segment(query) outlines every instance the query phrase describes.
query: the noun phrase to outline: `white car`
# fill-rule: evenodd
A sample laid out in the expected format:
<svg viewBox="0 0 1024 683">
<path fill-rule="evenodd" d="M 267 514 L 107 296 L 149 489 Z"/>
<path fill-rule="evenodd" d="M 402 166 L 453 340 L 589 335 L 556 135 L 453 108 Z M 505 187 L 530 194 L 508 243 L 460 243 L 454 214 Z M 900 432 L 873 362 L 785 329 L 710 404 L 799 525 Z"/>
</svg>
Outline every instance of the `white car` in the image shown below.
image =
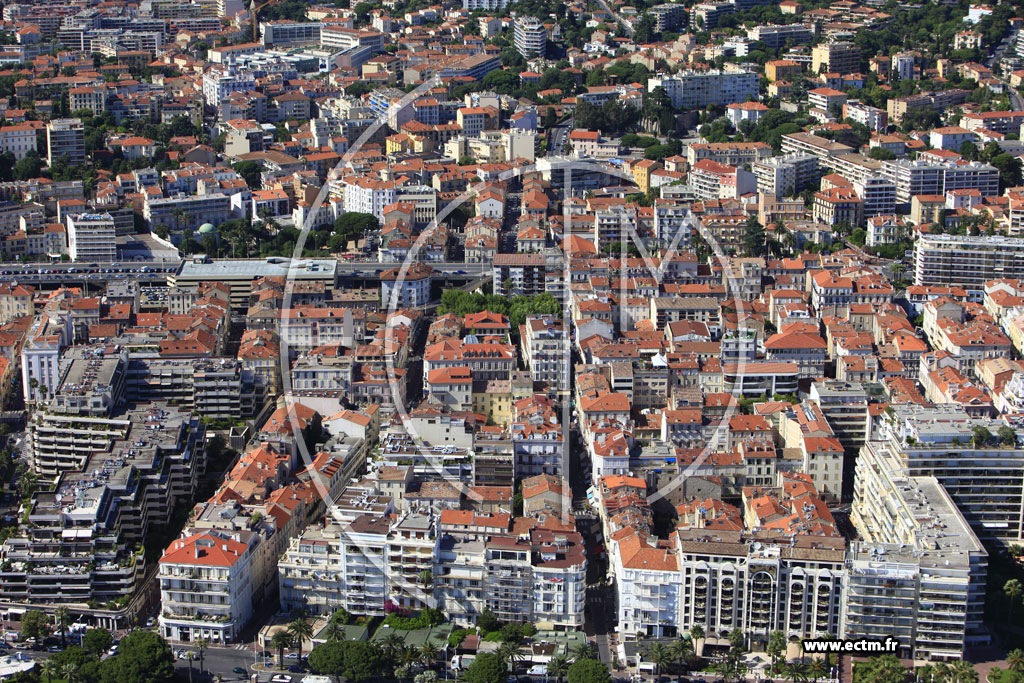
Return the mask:
<svg viewBox="0 0 1024 683">
<path fill-rule="evenodd" d="M 277 674 L 271 678 L 272 683 L 291 683 L 292 677 L 284 674 Z"/>
<path fill-rule="evenodd" d="M 527 672 L 528 675 L 533 676 L 547 676 L 547 665 L 543 664 L 537 664 L 532 666 L 531 666 Z"/>
<path fill-rule="evenodd" d="M 285 655 L 285 659 L 297 659 L 300 657 L 299 656 L 297 652 L 290 652 Z"/>
</svg>

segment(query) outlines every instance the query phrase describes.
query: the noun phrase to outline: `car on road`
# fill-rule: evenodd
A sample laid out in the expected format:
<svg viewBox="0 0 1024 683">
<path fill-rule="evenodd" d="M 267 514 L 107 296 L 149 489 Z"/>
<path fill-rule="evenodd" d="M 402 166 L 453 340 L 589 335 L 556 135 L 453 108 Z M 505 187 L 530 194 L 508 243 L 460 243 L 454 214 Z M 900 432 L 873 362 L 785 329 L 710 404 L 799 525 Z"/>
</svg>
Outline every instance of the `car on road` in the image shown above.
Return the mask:
<svg viewBox="0 0 1024 683">
<path fill-rule="evenodd" d="M 288 675 L 284 674 L 277 674 L 271 678 L 272 683 L 291 683 L 292 677 Z"/>
<path fill-rule="evenodd" d="M 296 664 L 292 665 L 288 667 L 289 672 L 296 673 L 300 673 L 304 670 L 303 669 L 302 667 Z"/>
<path fill-rule="evenodd" d="M 285 655 L 285 659 L 297 659 L 299 658 L 299 654 L 295 652 L 290 652 Z"/>
<path fill-rule="evenodd" d="M 247 670 L 242 667 L 237 666 L 232 669 L 232 673 L 243 675 L 248 674 Z"/>
</svg>

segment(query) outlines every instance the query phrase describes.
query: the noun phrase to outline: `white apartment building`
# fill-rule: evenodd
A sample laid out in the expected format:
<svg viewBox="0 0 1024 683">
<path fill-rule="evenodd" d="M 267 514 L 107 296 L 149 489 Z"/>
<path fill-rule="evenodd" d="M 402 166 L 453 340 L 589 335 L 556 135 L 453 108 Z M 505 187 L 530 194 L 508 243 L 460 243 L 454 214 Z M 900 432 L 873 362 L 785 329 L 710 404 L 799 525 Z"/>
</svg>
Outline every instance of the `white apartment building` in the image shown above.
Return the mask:
<svg viewBox="0 0 1024 683">
<path fill-rule="evenodd" d="M 396 184 L 392 181 L 385 181 L 367 177 L 348 177 L 341 180 L 344 190 L 344 205 L 346 211 L 373 214 L 382 224 L 384 219 L 383 213 L 384 207 L 396 202 Z"/>
<path fill-rule="evenodd" d="M 915 244 L 914 258 L 915 284 L 921 286 L 954 285 L 982 291 L 985 281 L 998 278 L 1024 278 L 1024 239 L 996 236 L 962 236 L 938 234 L 923 234 Z"/>
<path fill-rule="evenodd" d="M 470 11 L 480 10 L 493 11 L 503 9 L 508 6 L 510 0 L 463 0 L 463 9 Z"/>
<path fill-rule="evenodd" d="M 950 190 L 963 189 L 979 189 L 983 196 L 996 196 L 999 192 L 999 171 L 989 164 L 974 162 L 960 165 L 954 162 L 940 163 L 916 160 L 899 159 L 882 162 L 881 175 L 896 185 L 896 202 L 902 204 L 909 203 L 914 195 L 941 195 Z"/>
<path fill-rule="evenodd" d="M 36 129 L 28 124 L 16 124 L 0 127 L 0 152 L 10 152 L 18 160 L 25 158 L 29 153 L 37 151 L 37 142 Z"/>
<path fill-rule="evenodd" d="M 525 323 L 525 333 L 523 347 L 526 365 L 534 382 L 546 383 L 552 392 L 562 393 L 569 391 L 569 368 L 571 361 L 569 354 L 569 336 L 565 331 L 562 319 L 542 316 L 528 316 Z"/>
<path fill-rule="evenodd" d="M 272 21 L 260 23 L 261 38 L 264 45 L 285 45 L 316 44 L 320 43 L 320 30 L 324 24 L 317 22 Z"/>
<path fill-rule="evenodd" d="M 679 593 L 680 612 L 676 622 L 680 630 L 688 631 L 698 624 L 707 633 L 727 633 L 738 627 L 751 641 L 765 644 L 771 631 L 780 630 L 789 638 L 810 638 L 835 636 L 840 633 L 846 540 L 841 538 L 798 535 L 791 538 L 786 535 L 701 529 L 678 531 Z"/>
<path fill-rule="evenodd" d="M 871 130 L 884 133 L 887 129 L 888 125 L 888 116 L 885 110 L 867 105 L 855 100 L 846 102 L 843 108 L 844 118 L 849 118 L 867 127 Z"/>
<path fill-rule="evenodd" d="M 851 519 L 863 541 L 851 545 L 842 635 L 848 638 L 875 638 L 894 637 L 902 644 L 900 655 L 918 659 L 961 660 L 968 645 L 987 642 L 983 621 L 987 572 L 987 553 L 959 508 L 955 493 L 946 489 L 939 477 L 922 474 L 929 468 L 917 467 L 899 454 L 900 433 L 913 427 L 914 412 L 897 405 L 895 416 L 886 416 L 857 459 L 854 498 Z M 920 435 L 929 438 L 946 427 L 926 419 Z M 949 482 L 959 481 L 959 476 L 936 471 Z M 959 456 L 959 446 L 947 448 L 947 457 Z M 970 479 L 975 473 L 968 470 L 963 474 Z"/>
<path fill-rule="evenodd" d="M 229 97 L 232 93 L 253 90 L 255 89 L 255 79 L 252 71 L 233 69 L 218 69 L 214 68 L 205 73 L 202 80 L 202 88 L 204 100 L 207 105 L 213 107 L 219 107 L 221 102 Z"/>
<path fill-rule="evenodd" d="M 791 153 L 786 155 L 757 160 L 752 165 L 752 170 L 756 178 L 758 191 L 767 194 L 783 197 L 791 196 L 817 180 L 820 174 L 818 157 L 808 154 Z"/>
<path fill-rule="evenodd" d="M 159 563 L 158 579 L 160 583 L 161 611 L 159 621 L 161 634 L 171 641 L 190 642 L 202 638 L 213 644 L 225 644 L 235 640 L 252 615 L 254 604 L 250 570 L 250 561 L 260 537 L 255 532 L 238 532 L 231 534 L 212 530 L 200 532 L 173 542 L 165 551 Z"/>
<path fill-rule="evenodd" d="M 706 72 L 694 72 L 686 71 L 671 75 L 657 76 L 648 79 L 647 87 L 649 92 L 658 87 L 664 87 L 672 103 L 674 108 L 702 108 L 712 105 L 726 106 L 730 104 L 757 100 L 759 92 L 759 75 L 753 72 L 710 70 Z"/>
<path fill-rule="evenodd" d="M 878 451 L 873 457 L 885 457 L 911 477 L 935 477 L 952 498 L 958 509 L 980 538 L 1005 543 L 1019 543 L 1024 537 L 1024 521 L 1020 514 L 1024 500 L 1024 447 L 1018 445 L 1022 440 L 1018 433 L 1018 444 L 1002 446 L 995 435 L 1006 422 L 969 416 L 963 408 L 948 403 L 929 408 L 914 404 L 892 406 L 894 413 L 878 423 L 877 440 L 870 441 L 862 454 L 869 450 Z M 985 428 L 994 436 L 991 444 L 977 444 L 974 440 L 974 429 Z"/>
<path fill-rule="evenodd" d="M 880 215 L 894 215 L 896 211 L 896 186 L 892 181 L 879 177 L 872 177 L 854 182 L 853 186 L 863 205 L 863 218 L 869 218 Z"/>
<path fill-rule="evenodd" d="M 70 312 L 56 307 L 49 307 L 42 314 L 36 317 L 23 345 L 21 355 L 21 365 L 23 396 L 26 403 L 32 405 L 48 396 L 52 396 L 60 382 L 60 372 L 59 361 L 62 350 L 71 342 L 72 327 L 70 320 Z"/>
<path fill-rule="evenodd" d="M 517 51 L 524 57 L 544 56 L 546 51 L 547 37 L 547 31 L 543 24 L 540 20 L 534 17 L 520 17 L 515 20 L 514 27 L 514 44 Z"/>
<path fill-rule="evenodd" d="M 654 207 L 654 234 L 658 244 L 663 247 L 676 246 L 677 250 L 682 251 L 689 250 L 694 230 L 694 223 L 690 209 L 689 204 L 677 202 L 669 199 L 656 199 Z"/>
<path fill-rule="evenodd" d="M 69 255 L 72 261 L 79 262 L 104 262 L 109 263 L 117 260 L 116 233 L 114 221 L 109 213 L 101 214 L 86 214 L 71 215 L 67 216 L 67 234 Z"/>
</svg>

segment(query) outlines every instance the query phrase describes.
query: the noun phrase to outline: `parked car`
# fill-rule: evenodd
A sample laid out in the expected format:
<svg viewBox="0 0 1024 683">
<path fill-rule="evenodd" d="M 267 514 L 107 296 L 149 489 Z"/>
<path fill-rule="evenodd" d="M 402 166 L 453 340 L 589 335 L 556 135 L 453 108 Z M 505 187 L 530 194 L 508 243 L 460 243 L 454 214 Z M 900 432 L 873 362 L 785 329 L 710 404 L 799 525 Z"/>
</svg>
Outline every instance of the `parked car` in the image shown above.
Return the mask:
<svg viewBox="0 0 1024 683">
<path fill-rule="evenodd" d="M 237 666 L 232 669 L 232 673 L 233 673 L 241 675 L 245 675 L 248 673 L 246 669 L 242 667 L 237 667 Z"/>
<path fill-rule="evenodd" d="M 527 674 L 531 676 L 547 676 L 547 665 L 543 664 L 537 664 L 532 666 L 528 669 Z"/>
<path fill-rule="evenodd" d="M 288 675 L 284 674 L 277 674 L 271 678 L 272 683 L 291 683 L 292 677 Z"/>
</svg>

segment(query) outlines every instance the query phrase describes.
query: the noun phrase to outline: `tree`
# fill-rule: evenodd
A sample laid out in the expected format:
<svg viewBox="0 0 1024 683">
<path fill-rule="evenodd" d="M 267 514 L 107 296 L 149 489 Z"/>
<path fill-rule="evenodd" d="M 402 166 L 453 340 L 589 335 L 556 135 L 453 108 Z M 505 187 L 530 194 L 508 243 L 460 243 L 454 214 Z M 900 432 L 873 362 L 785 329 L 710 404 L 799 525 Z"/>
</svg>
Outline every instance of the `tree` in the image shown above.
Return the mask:
<svg viewBox="0 0 1024 683">
<path fill-rule="evenodd" d="M 787 643 L 785 635 L 782 631 L 778 630 L 770 632 L 766 651 L 772 661 L 772 673 L 781 671 L 780 663 L 783 661 L 783 656 L 786 649 Z"/>
<path fill-rule="evenodd" d="M 1015 648 L 1008 653 L 1006 661 L 1009 670 L 1019 673 L 1024 673 L 1024 650 L 1019 648 Z"/>
<path fill-rule="evenodd" d="M 185 657 L 188 663 L 189 673 L 189 682 L 192 683 L 193 677 L 193 662 L 195 658 L 195 654 L 191 651 L 185 652 Z"/>
<path fill-rule="evenodd" d="M 66 634 L 70 624 L 70 612 L 66 606 L 60 606 L 55 611 L 55 621 L 61 637 L 61 642 L 63 647 L 66 647 Z"/>
<path fill-rule="evenodd" d="M 31 639 L 38 643 L 50 633 L 50 625 L 45 613 L 39 610 L 29 610 L 22 615 L 21 624 L 21 639 L 26 640 Z"/>
<path fill-rule="evenodd" d="M 969 161 L 974 161 L 978 159 L 979 151 L 974 142 L 966 141 L 959 147 L 959 154 L 965 159 Z"/>
<path fill-rule="evenodd" d="M 796 661 L 785 666 L 785 671 L 786 675 L 794 683 L 805 683 L 808 679 L 808 669 L 807 665 L 800 661 Z"/>
<path fill-rule="evenodd" d="M 67 661 L 60 668 L 60 675 L 69 683 L 79 683 L 79 678 L 78 678 L 81 667 L 75 662 Z"/>
<path fill-rule="evenodd" d="M 992 439 L 992 434 L 986 427 L 975 427 L 972 431 L 973 435 L 972 440 L 974 447 L 981 447 L 987 445 Z"/>
<path fill-rule="evenodd" d="M 887 654 L 872 659 L 867 662 L 869 679 L 873 683 L 906 683 L 908 672 L 897 657 L 891 654 Z"/>
<path fill-rule="evenodd" d="M 588 640 L 576 646 L 572 651 L 572 657 L 574 661 L 580 661 L 588 659 L 596 660 L 598 657 L 595 645 Z"/>
<path fill-rule="evenodd" d="M 478 618 L 476 623 L 482 632 L 486 633 L 498 630 L 501 626 L 501 623 L 489 608 L 485 608 Z M 442 296 L 442 303 L 444 299 L 444 295 L 450 294 L 446 291 Z"/>
<path fill-rule="evenodd" d="M 972 663 L 963 659 L 954 663 L 951 670 L 950 683 L 978 683 L 979 677 Z"/>
<path fill-rule="evenodd" d="M 42 161 L 37 153 L 31 152 L 21 159 L 14 165 L 13 174 L 14 180 L 28 180 L 40 177 L 43 165 Z"/>
<path fill-rule="evenodd" d="M 113 637 L 109 631 L 101 628 L 87 630 L 82 641 L 83 648 L 97 657 L 102 656 L 111 646 L 113 642 Z"/>
<path fill-rule="evenodd" d="M 173 664 L 174 658 L 170 647 L 164 639 L 155 632 L 142 630 L 130 632 L 120 641 L 118 655 L 103 662 L 103 679 L 114 681 L 148 681 L 159 683 L 172 680 L 174 676 Z"/>
<path fill-rule="evenodd" d="M 297 644 L 300 656 L 301 656 L 303 645 L 306 639 L 311 639 L 314 633 L 312 623 L 303 617 L 300 617 L 291 622 L 288 626 L 288 632 L 294 639 Z"/>
<path fill-rule="evenodd" d="M 328 622 L 324 628 L 323 634 L 327 642 L 343 640 L 345 634 L 344 625 L 340 620 L 336 620 L 332 618 Z"/>
<path fill-rule="evenodd" d="M 568 683 L 611 683 L 611 677 L 608 668 L 602 663 L 595 659 L 582 659 L 572 664 L 568 669 L 567 678 Z"/>
<path fill-rule="evenodd" d="M 200 671 L 202 674 L 205 670 L 204 661 L 205 663 L 205 652 L 209 645 L 207 639 L 203 638 L 198 638 L 194 644 L 200 663 Z"/>
<path fill-rule="evenodd" d="M 428 640 L 424 644 L 419 651 L 420 660 L 423 665 L 429 668 L 433 667 L 436 662 L 439 651 L 437 647 L 433 643 Z"/>
<path fill-rule="evenodd" d="M 812 678 L 813 683 L 817 683 L 819 679 L 825 676 L 829 673 L 828 667 L 824 660 L 819 658 L 813 658 L 809 664 L 807 673 Z"/>
<path fill-rule="evenodd" d="M 567 673 L 569 666 L 569 661 L 564 655 L 556 654 L 552 656 L 547 665 L 547 674 L 549 678 L 554 678 L 556 683 L 562 683 L 562 679 Z"/>
<path fill-rule="evenodd" d="M 662 675 L 666 673 L 668 664 L 672 661 L 672 655 L 668 647 L 664 643 L 656 642 L 647 649 L 646 658 L 657 666 L 658 674 Z"/>
<path fill-rule="evenodd" d="M 505 683 L 507 676 L 507 664 L 495 653 L 481 653 L 467 669 L 463 678 L 466 683 Z"/>
<path fill-rule="evenodd" d="M 731 650 L 738 653 L 742 653 L 746 651 L 745 643 L 746 641 L 744 632 L 740 628 L 735 628 L 729 632 L 727 637 L 730 643 Z"/>
<path fill-rule="evenodd" d="M 747 221 L 743 241 L 745 252 L 751 256 L 759 256 L 763 254 L 765 243 L 765 233 L 764 229 L 755 216 L 751 216 Z"/>
<path fill-rule="evenodd" d="M 705 632 L 702 626 L 696 623 L 690 630 L 690 636 L 694 643 L 695 648 L 696 650 L 698 641 L 703 640 L 705 636 Z"/>
<path fill-rule="evenodd" d="M 245 181 L 250 189 L 259 189 L 262 185 L 261 176 L 263 168 L 258 162 L 248 160 L 236 163 L 232 167 Z"/>
<path fill-rule="evenodd" d="M 271 644 L 272 648 L 276 649 L 278 653 L 278 661 L 279 667 L 284 668 L 284 650 L 292 645 L 292 636 L 287 629 L 280 629 L 275 632 L 271 638 Z"/>
<path fill-rule="evenodd" d="M 1011 446 L 1016 444 L 1017 438 L 1016 431 L 1007 425 L 1004 425 L 999 428 L 997 432 L 1000 442 L 1004 445 Z"/>
<path fill-rule="evenodd" d="M 512 676 L 515 677 L 518 663 L 523 660 L 524 656 L 520 650 L 520 646 L 518 641 L 504 641 L 497 651 L 498 656 L 509 665 Z"/>
<path fill-rule="evenodd" d="M 895 153 L 888 149 L 883 147 L 874 147 L 869 150 L 868 157 L 872 159 L 882 161 L 895 159 L 896 157 Z"/>
<path fill-rule="evenodd" d="M 368 232 L 378 230 L 379 222 L 374 215 L 356 212 L 346 212 L 337 218 L 334 224 L 334 230 L 343 249 L 349 241 L 357 241 Z"/>
<path fill-rule="evenodd" d="M 420 582 L 423 586 L 428 587 L 432 584 L 433 580 L 433 576 L 432 571 L 428 569 L 424 569 L 418 573 L 418 577 Z"/>
<path fill-rule="evenodd" d="M 323 675 L 340 676 L 344 670 L 345 662 L 346 642 L 338 640 L 329 640 L 328 642 L 314 647 L 308 657 L 308 664 L 315 673 Z"/>
<path fill-rule="evenodd" d="M 1014 610 L 1024 594 L 1024 586 L 1019 579 L 1008 579 L 1004 585 L 1003 590 L 1009 601 L 1007 606 L 1008 612 L 1012 617 Z"/>
<path fill-rule="evenodd" d="M 52 683 L 53 678 L 60 674 L 58 664 L 51 658 L 43 661 L 40 665 L 40 671 L 41 675 L 45 676 L 47 680 L 47 683 Z"/>
</svg>

